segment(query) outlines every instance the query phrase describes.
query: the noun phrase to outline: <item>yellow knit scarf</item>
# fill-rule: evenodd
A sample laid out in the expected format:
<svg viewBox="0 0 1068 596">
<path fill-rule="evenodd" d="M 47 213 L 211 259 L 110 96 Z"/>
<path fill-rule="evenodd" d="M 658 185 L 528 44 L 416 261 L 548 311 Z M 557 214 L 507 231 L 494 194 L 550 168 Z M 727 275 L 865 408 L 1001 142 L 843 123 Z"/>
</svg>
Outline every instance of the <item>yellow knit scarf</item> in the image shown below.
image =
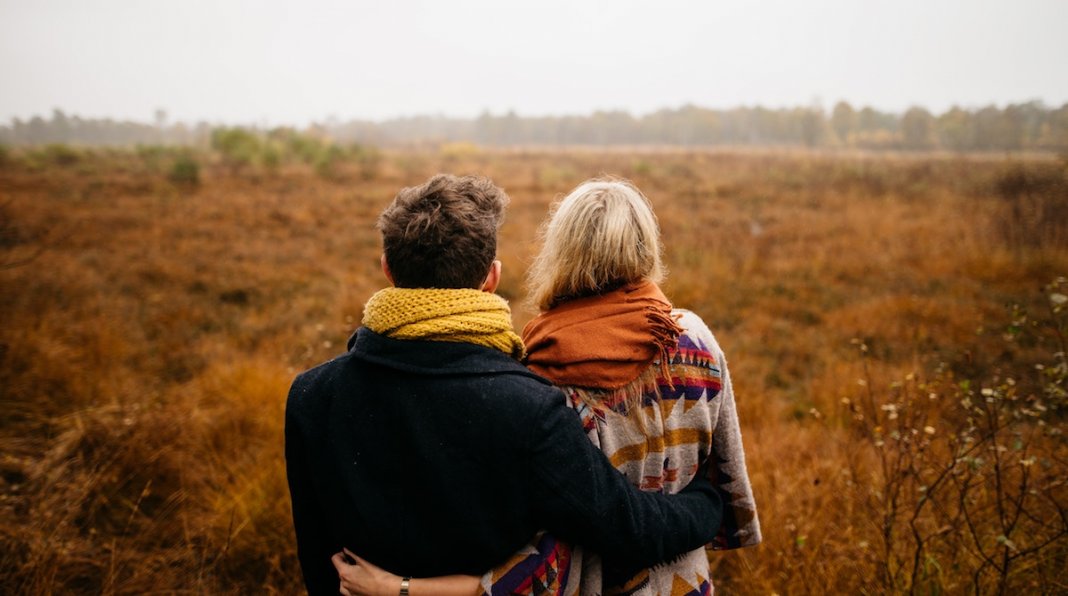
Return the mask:
<svg viewBox="0 0 1068 596">
<path fill-rule="evenodd" d="M 495 294 L 473 289 L 422 289 L 386 288 L 374 294 L 364 307 L 363 325 L 375 332 L 391 338 L 470 343 L 497 349 L 519 360 L 526 354 L 522 340 L 512 329 L 510 309 L 506 301 Z"/>
</svg>

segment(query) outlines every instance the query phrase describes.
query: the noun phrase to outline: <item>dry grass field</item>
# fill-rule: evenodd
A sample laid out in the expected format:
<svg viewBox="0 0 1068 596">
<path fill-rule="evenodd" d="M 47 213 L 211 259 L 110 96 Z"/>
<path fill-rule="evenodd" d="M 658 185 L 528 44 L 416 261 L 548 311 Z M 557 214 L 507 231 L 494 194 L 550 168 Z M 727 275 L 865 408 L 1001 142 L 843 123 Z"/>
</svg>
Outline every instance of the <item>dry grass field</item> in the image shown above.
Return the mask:
<svg viewBox="0 0 1068 596">
<path fill-rule="evenodd" d="M 765 542 L 758 548 L 712 555 L 717 589 L 722 594 L 1068 592 L 1068 464 L 1065 338 L 1068 328 L 1068 163 L 1050 158 L 834 155 L 790 152 L 483 151 L 468 145 L 385 153 L 369 161 L 342 160 L 328 171 L 290 162 L 270 169 L 228 167 L 202 154 L 199 185 L 168 180 L 169 153 L 9 151 L 0 154 L 0 581 L 4 593 L 294 593 L 300 586 L 282 456 L 283 409 L 288 384 L 296 373 L 338 353 L 361 318 L 362 303 L 383 284 L 374 219 L 398 190 L 440 171 L 488 174 L 513 197 L 502 235 L 503 295 L 511 300 L 517 328 L 533 315 L 524 305 L 523 272 L 537 246 L 536 230 L 551 202 L 588 177 L 607 173 L 632 179 L 651 199 L 661 222 L 670 274 L 664 291 L 707 321 L 728 355 Z"/>
</svg>

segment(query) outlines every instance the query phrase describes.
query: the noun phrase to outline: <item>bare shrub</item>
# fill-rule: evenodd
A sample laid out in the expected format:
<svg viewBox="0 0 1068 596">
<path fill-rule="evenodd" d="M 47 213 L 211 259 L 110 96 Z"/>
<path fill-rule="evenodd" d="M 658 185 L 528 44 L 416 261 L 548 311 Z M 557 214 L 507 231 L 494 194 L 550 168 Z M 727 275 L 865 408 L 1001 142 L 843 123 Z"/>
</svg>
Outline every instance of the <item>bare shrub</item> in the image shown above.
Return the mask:
<svg viewBox="0 0 1068 596">
<path fill-rule="evenodd" d="M 1051 593 L 1065 589 L 1061 575 L 1068 550 L 1068 487 L 1064 467 L 1068 451 L 1061 425 L 1068 410 L 1068 364 L 1066 360 L 1065 328 L 1068 317 L 1064 292 L 1068 290 L 1068 280 L 1060 278 L 1048 286 L 1049 312 L 1034 319 L 1017 306 L 1003 337 L 1009 348 L 1025 339 L 1044 345 L 1048 362 L 1037 366 L 1031 378 L 1013 378 L 995 367 L 971 378 L 959 378 L 943 367 L 927 382 L 910 375 L 882 392 L 875 389 L 866 364 L 871 355 L 866 343 L 856 340 L 865 362 L 864 392 L 856 399 L 842 399 L 853 436 L 846 441 L 868 447 L 851 461 L 850 473 L 875 515 L 874 523 L 879 543 L 879 582 L 887 592 L 934 593 L 965 590 L 959 578 L 969 577 L 969 589 L 977 593 L 1017 590 Z"/>
</svg>

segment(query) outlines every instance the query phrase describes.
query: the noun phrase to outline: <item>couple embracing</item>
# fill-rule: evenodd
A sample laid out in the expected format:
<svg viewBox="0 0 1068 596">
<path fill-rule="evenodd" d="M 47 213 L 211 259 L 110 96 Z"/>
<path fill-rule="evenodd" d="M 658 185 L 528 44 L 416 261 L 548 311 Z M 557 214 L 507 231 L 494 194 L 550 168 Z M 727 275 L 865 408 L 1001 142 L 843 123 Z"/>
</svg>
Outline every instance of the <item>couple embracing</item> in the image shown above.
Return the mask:
<svg viewBox="0 0 1068 596">
<path fill-rule="evenodd" d="M 733 395 L 724 355 L 706 325 L 692 312 L 674 309 L 657 285 L 663 275 L 659 229 L 649 202 L 631 183 L 595 179 L 579 186 L 555 207 L 544 229 L 544 244 L 527 277 L 532 299 L 542 312 L 518 336 L 512 329 L 508 303 L 494 293 L 502 274 L 496 257 L 497 235 L 509 197 L 486 178 L 437 175 L 421 186 L 403 189 L 377 220 L 383 243 L 382 269 L 391 286 L 372 295 L 345 354 L 299 375 L 291 387 L 286 410 L 286 460 L 301 567 L 309 594 L 708 594 L 713 592 L 706 549 L 729 549 L 759 543 L 760 531 L 746 468 Z"/>
</svg>

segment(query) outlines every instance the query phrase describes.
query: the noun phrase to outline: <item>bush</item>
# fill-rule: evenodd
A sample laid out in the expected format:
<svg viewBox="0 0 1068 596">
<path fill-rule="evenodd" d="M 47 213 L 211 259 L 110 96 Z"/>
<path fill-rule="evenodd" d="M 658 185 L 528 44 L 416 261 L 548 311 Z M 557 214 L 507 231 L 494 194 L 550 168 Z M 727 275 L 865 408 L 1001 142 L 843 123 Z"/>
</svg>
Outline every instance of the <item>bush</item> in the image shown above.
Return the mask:
<svg viewBox="0 0 1068 596">
<path fill-rule="evenodd" d="M 324 149 L 324 145 L 319 139 L 309 135 L 294 132 L 290 132 L 287 139 L 287 148 L 290 153 L 306 164 L 315 164 L 318 158 Z"/>
<path fill-rule="evenodd" d="M 199 174 L 199 165 L 195 159 L 189 154 L 182 154 L 176 160 L 171 168 L 168 178 L 172 183 L 183 186 L 194 186 L 199 185 L 200 181 Z"/>
<path fill-rule="evenodd" d="M 259 156 L 261 149 L 261 141 L 256 135 L 246 129 L 236 128 L 219 128 L 212 131 L 211 140 L 212 147 L 222 155 L 224 161 L 230 168 L 232 173 L 251 165 Z"/>
<path fill-rule="evenodd" d="M 318 175 L 324 178 L 331 178 L 335 176 L 336 172 L 335 168 L 336 164 L 343 156 L 341 149 L 335 145 L 329 145 L 321 150 L 317 156 L 314 163 L 315 170 Z"/>
<path fill-rule="evenodd" d="M 42 156 L 46 162 L 53 165 L 62 166 L 72 165 L 78 162 L 82 157 L 81 152 L 65 144 L 51 144 L 44 147 L 42 151 Z"/>
<path fill-rule="evenodd" d="M 163 161 L 168 152 L 165 147 L 158 145 L 137 145 L 135 152 L 142 161 L 147 169 L 152 172 L 157 172 L 161 169 Z"/>
<path fill-rule="evenodd" d="M 277 173 L 282 163 L 282 152 L 275 142 L 269 142 L 264 145 L 261 158 L 263 166 L 270 173 Z"/>
</svg>

